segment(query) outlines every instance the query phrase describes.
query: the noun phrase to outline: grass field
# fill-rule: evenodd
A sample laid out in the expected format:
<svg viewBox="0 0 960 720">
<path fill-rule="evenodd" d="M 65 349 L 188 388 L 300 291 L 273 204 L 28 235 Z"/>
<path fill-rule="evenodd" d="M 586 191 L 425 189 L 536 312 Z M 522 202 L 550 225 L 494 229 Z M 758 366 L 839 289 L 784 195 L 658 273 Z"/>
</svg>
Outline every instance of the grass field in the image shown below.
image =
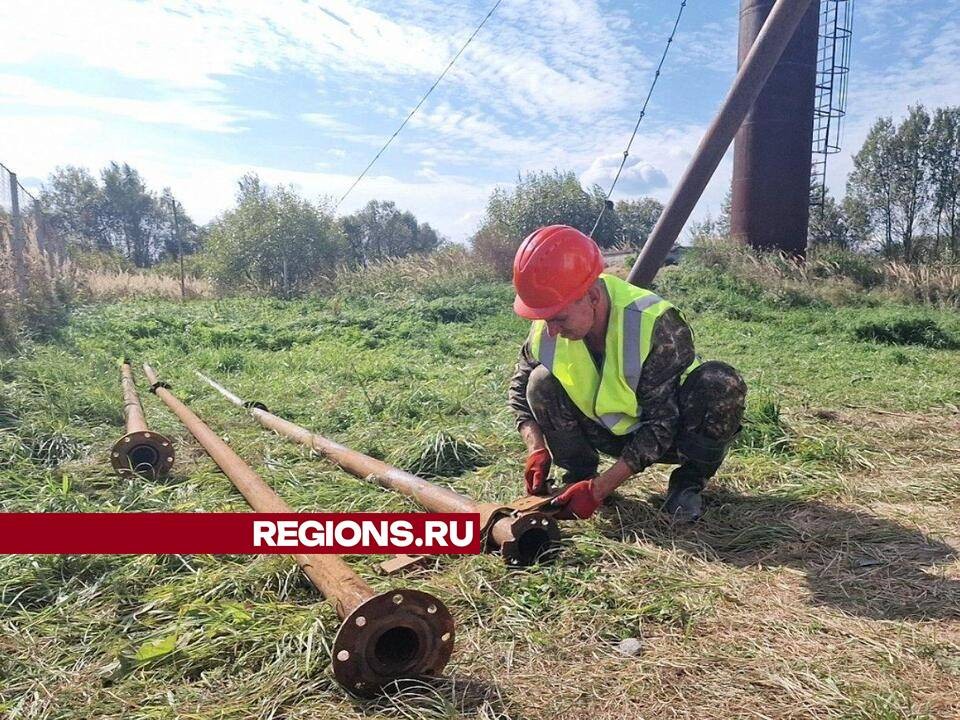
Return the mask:
<svg viewBox="0 0 960 720">
<path fill-rule="evenodd" d="M 494 556 L 447 557 L 397 580 L 375 573 L 376 557 L 349 561 L 377 589 L 403 582 L 442 597 L 458 620 L 456 648 L 445 679 L 430 684 L 410 683 L 371 703 L 351 699 L 332 681 L 328 651 L 339 621 L 284 556 L 49 556 L 0 558 L 0 716 L 12 718 L 445 718 L 960 718 L 960 356 L 957 312 L 874 302 L 836 307 L 792 296 L 775 299 L 755 293 L 744 283 L 694 264 L 662 273 L 660 291 L 687 312 L 702 356 L 729 361 L 743 371 L 750 387 L 748 423 L 734 452 L 710 489 L 706 517 L 695 527 L 673 527 L 656 512 L 669 468 L 658 465 L 631 481 L 593 520 L 566 524 L 562 548 L 552 563 L 509 573 Z M 505 405 L 505 389 L 526 325 L 510 313 L 510 287 L 465 271 L 450 277 L 359 277 L 328 297 L 286 302 L 257 299 L 131 302 L 79 309 L 56 341 L 29 345 L 0 365 L 0 509 L 7 511 L 245 511 L 243 499 L 157 398 L 143 394 L 151 427 L 174 438 L 179 461 L 165 481 L 119 480 L 110 471 L 107 451 L 123 430 L 116 358 L 146 361 L 294 507 L 305 510 L 416 510 L 410 500 L 355 479 L 257 426 L 200 382 L 192 370 L 205 370 L 245 396 L 341 442 L 482 499 L 511 499 L 519 494 L 523 448 Z M 625 657 L 616 647 L 627 637 L 640 640 L 640 653 Z"/>
</svg>

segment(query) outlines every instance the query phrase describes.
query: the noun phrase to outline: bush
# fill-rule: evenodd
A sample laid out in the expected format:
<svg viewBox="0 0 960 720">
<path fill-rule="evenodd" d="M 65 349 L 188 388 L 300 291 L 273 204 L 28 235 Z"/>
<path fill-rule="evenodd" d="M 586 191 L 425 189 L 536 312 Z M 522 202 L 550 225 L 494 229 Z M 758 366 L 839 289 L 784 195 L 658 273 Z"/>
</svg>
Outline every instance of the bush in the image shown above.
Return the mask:
<svg viewBox="0 0 960 720">
<path fill-rule="evenodd" d="M 204 258 L 216 283 L 221 289 L 233 291 L 251 291 L 282 297 L 297 295 L 314 288 L 332 274 L 336 266 L 345 255 L 346 239 L 340 226 L 326 207 L 314 205 L 299 196 L 290 188 L 281 187 L 270 190 L 255 176 L 249 175 L 241 180 L 236 207 L 220 216 L 212 226 L 204 251 Z"/>
<path fill-rule="evenodd" d="M 424 311 L 424 319 L 430 322 L 449 323 L 462 323 L 469 322 L 479 317 L 495 314 L 503 310 L 503 303 L 494 298 L 462 294 L 446 298 L 440 298 L 430 301 Z"/>
<path fill-rule="evenodd" d="M 472 244 L 475 257 L 484 265 L 492 270 L 498 278 L 511 279 L 514 257 L 522 239 L 494 228 L 483 228 L 473 237 Z"/>
<path fill-rule="evenodd" d="M 62 276 L 52 279 L 45 259 L 37 254 L 33 240 L 28 239 L 25 267 L 26 279 L 23 296 L 18 291 L 9 254 L 0 252 L 0 349 L 6 352 L 14 352 L 22 336 L 44 339 L 51 337 L 66 321 L 74 293 L 74 283 L 71 271 L 67 268 L 60 270 Z M 7 234 L 12 231 L 7 224 L 0 224 L 0 248 L 10 244 Z"/>
<path fill-rule="evenodd" d="M 758 252 L 742 244 L 723 239 L 696 242 L 692 255 L 693 262 L 703 268 L 721 271 L 713 275 L 724 275 L 743 289 L 751 288 L 759 292 L 759 297 L 781 306 L 796 307 L 819 304 L 836 306 L 874 305 L 881 301 L 914 302 L 950 307 L 960 307 L 960 266 L 931 266 L 884 262 L 879 259 L 838 249 L 817 249 L 805 261 L 777 252 Z"/>
<path fill-rule="evenodd" d="M 816 264 L 815 277 L 841 277 L 850 279 L 862 288 L 869 289 L 881 285 L 884 280 L 884 273 L 877 261 L 866 256 L 849 251 L 836 248 L 824 247 L 816 250 L 807 261 Z"/>
<path fill-rule="evenodd" d="M 330 284 L 322 290 L 327 293 L 343 298 L 365 298 L 406 296 L 416 294 L 430 300 L 448 297 L 462 292 L 478 283 L 493 280 L 493 274 L 488 266 L 460 246 L 453 246 L 428 254 L 381 260 L 364 267 L 349 268 L 341 266 Z"/>
<path fill-rule="evenodd" d="M 160 274 L 153 271 L 126 271 L 86 270 L 78 274 L 79 293 L 83 299 L 96 302 L 107 302 L 135 298 L 154 298 L 176 300 L 181 299 L 181 290 L 179 278 Z M 184 282 L 187 299 L 211 298 L 215 295 L 212 283 L 205 279 L 187 276 Z"/>
<path fill-rule="evenodd" d="M 910 265 L 903 263 L 890 262 L 882 265 L 886 284 L 899 291 L 911 300 L 939 306 L 960 308 L 960 265 Z"/>
</svg>

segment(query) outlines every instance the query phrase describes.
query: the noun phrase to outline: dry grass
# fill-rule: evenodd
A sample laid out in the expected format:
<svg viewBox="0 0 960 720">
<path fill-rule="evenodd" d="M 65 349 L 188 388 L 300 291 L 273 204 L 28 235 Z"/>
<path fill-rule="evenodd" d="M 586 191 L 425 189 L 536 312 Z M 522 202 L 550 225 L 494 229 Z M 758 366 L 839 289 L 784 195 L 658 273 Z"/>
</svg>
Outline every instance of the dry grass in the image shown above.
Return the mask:
<svg viewBox="0 0 960 720">
<path fill-rule="evenodd" d="M 355 297 L 376 298 L 398 293 L 423 292 L 427 295 L 436 297 L 453 290 L 489 280 L 494 276 L 494 271 L 486 266 L 480 259 L 461 246 L 453 246 L 425 255 L 415 255 L 381 261 L 366 267 L 352 268 L 340 267 L 331 283 L 320 289 L 327 293 L 335 293 L 343 297 Z"/>
<path fill-rule="evenodd" d="M 177 300 L 181 299 L 181 290 L 179 278 L 161 275 L 147 271 L 131 272 L 125 271 L 85 270 L 78 273 L 80 295 L 85 301 L 104 302 L 140 298 L 151 298 Z M 186 299 L 207 299 L 215 296 L 212 283 L 206 279 L 193 277 L 185 277 Z"/>
<path fill-rule="evenodd" d="M 890 262 L 882 266 L 886 285 L 915 300 L 937 305 L 960 307 L 960 265 L 909 265 L 904 263 Z"/>
<path fill-rule="evenodd" d="M 952 413 L 889 415 L 882 411 L 845 411 L 806 418 L 806 432 L 831 433 L 839 423 L 843 434 L 873 460 L 871 465 L 836 473 L 843 490 L 831 501 L 784 499 L 731 490 L 750 473 L 738 458 L 715 483 L 706 519 L 694 528 L 672 526 L 656 516 L 664 475 L 657 473 L 629 486 L 615 504 L 607 506 L 599 526 L 615 545 L 572 536 L 572 552 L 587 557 L 579 572 L 591 571 L 578 601 L 529 618 L 529 627 L 491 637 L 482 608 L 472 619 L 478 629 L 467 638 L 469 674 L 496 688 L 501 717 L 680 718 L 744 718 L 928 719 L 960 717 L 960 566 L 955 548 L 960 544 L 960 516 L 952 494 L 933 498 L 913 492 L 936 477 L 960 483 L 960 417 Z M 639 656 L 627 658 L 616 653 L 613 616 L 620 615 L 618 601 L 628 605 L 637 618 L 632 634 L 643 642 Z M 656 614 L 650 598 L 662 603 Z M 503 629 L 495 617 L 487 624 Z"/>
<path fill-rule="evenodd" d="M 74 277 L 68 262 L 58 268 L 51 268 L 47 258 L 39 251 L 33 226 L 25 227 L 26 241 L 24 250 L 25 290 L 23 297 L 19 297 L 10 249 L 12 228 L 7 222 L 0 222 L 0 350 L 13 351 L 24 337 L 47 337 L 66 321 L 69 306 L 74 294 Z"/>
<path fill-rule="evenodd" d="M 883 301 L 916 302 L 950 308 L 960 308 L 960 265 L 910 265 L 898 262 L 885 262 L 862 255 L 827 249 L 814 252 L 804 261 L 779 253 L 756 253 L 741 244 L 719 239 L 698 244 L 695 251 L 706 266 L 723 269 L 734 276 L 761 285 L 769 298 L 800 306 L 814 299 L 834 305 L 860 304 Z"/>
</svg>

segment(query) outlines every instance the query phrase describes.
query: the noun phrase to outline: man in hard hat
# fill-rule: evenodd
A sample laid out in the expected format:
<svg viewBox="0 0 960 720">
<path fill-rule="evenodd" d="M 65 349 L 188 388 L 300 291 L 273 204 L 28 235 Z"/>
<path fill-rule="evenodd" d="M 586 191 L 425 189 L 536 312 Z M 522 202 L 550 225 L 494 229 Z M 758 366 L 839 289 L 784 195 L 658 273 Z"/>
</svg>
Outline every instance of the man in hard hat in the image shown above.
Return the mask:
<svg viewBox="0 0 960 720">
<path fill-rule="evenodd" d="M 509 401 L 528 451 L 525 469 L 526 491 L 531 494 L 546 492 L 551 463 L 566 471 L 562 479 L 568 486 L 553 502 L 562 507 L 561 516 L 587 518 L 625 480 L 656 462 L 678 463 L 671 475 L 663 510 L 678 520 L 693 521 L 702 515 L 701 491 L 721 465 L 729 445 L 740 428 L 746 394 L 746 384 L 732 367 L 719 361 L 701 362 L 695 354 L 692 333 L 679 310 L 658 295 L 603 272 L 602 254 L 594 241 L 573 227 L 556 225 L 541 228 L 524 239 L 514 259 L 515 313 L 534 322 L 510 382 Z M 618 458 L 610 468 L 598 474 L 599 452 Z"/>
</svg>

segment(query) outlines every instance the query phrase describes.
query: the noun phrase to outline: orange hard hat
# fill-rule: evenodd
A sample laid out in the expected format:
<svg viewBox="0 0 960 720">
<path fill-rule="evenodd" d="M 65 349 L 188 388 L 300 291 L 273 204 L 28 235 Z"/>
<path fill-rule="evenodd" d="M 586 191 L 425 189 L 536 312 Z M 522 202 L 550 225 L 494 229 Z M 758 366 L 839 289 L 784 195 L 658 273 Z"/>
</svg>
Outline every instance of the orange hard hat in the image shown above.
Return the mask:
<svg viewBox="0 0 960 720">
<path fill-rule="evenodd" d="M 583 297 L 603 270 L 604 264 L 600 249 L 592 239 L 575 228 L 564 225 L 552 225 L 538 229 L 524 239 L 515 256 L 513 268 L 513 282 L 517 295 L 514 302 L 514 311 L 522 317 L 529 319 L 549 319 L 567 305 Z"/>
</svg>

